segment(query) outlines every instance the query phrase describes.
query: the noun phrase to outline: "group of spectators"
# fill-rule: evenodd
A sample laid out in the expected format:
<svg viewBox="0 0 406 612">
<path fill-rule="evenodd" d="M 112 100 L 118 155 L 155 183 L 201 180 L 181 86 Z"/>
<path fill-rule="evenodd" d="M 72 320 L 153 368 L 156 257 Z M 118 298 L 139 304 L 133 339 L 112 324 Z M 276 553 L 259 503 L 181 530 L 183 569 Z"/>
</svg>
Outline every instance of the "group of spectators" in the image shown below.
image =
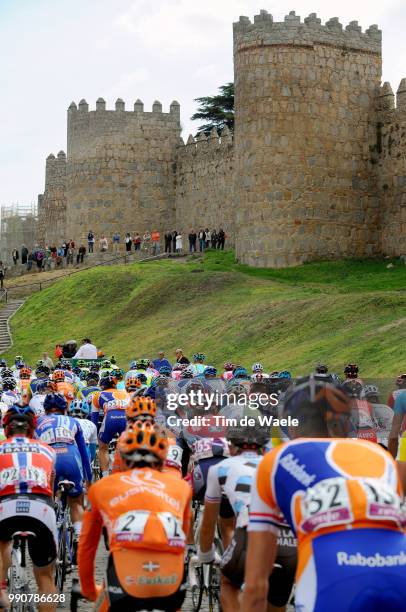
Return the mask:
<svg viewBox="0 0 406 612">
<path fill-rule="evenodd" d="M 198 252 L 196 251 L 202 252 L 209 248 L 218 249 L 224 249 L 226 237 L 225 231 L 221 228 L 218 230 L 213 229 L 211 230 L 207 228 L 196 231 L 195 229 L 191 228 L 187 236 L 189 253 Z M 165 252 L 168 253 L 175 252 L 182 253 L 184 250 L 184 236 L 175 230 L 171 232 L 166 232 L 164 236 Z"/>
<path fill-rule="evenodd" d="M 30 272 L 34 266 L 40 271 L 42 270 L 46 271 L 57 268 L 82 263 L 86 254 L 87 249 L 82 243 L 78 248 L 73 240 L 66 240 L 59 247 L 46 245 L 45 248 L 36 244 L 31 251 L 23 244 L 21 248 L 21 253 L 15 248 L 12 252 L 12 260 L 15 267 L 20 263 L 26 271 Z"/>
</svg>

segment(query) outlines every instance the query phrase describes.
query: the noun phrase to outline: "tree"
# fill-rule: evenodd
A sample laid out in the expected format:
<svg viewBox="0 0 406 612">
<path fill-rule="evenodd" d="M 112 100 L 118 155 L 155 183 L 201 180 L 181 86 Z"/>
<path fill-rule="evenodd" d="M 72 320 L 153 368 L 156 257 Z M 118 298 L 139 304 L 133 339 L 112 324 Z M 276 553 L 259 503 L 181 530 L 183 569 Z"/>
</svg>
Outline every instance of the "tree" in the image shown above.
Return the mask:
<svg viewBox="0 0 406 612">
<path fill-rule="evenodd" d="M 191 118 L 193 120 L 203 120 L 206 122 L 198 128 L 197 134 L 204 133 L 208 134 L 214 128 L 221 132 L 226 124 L 231 131 L 234 127 L 234 83 L 230 82 L 218 88 L 219 94 L 211 96 L 196 98 L 195 101 L 199 103 L 197 111 Z"/>
</svg>

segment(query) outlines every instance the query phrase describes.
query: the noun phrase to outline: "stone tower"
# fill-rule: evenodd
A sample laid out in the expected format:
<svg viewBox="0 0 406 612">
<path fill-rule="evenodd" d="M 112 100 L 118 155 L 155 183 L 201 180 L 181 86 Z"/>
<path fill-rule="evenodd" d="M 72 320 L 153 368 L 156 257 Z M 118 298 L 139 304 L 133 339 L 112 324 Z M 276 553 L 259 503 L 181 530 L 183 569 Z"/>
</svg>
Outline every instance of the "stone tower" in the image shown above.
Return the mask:
<svg viewBox="0 0 406 612">
<path fill-rule="evenodd" d="M 379 92 L 381 73 L 381 32 L 373 25 L 364 34 L 354 20 L 345 29 L 335 17 L 323 25 L 314 13 L 302 21 L 292 11 L 281 24 L 273 22 L 273 17 L 264 10 L 251 21 L 243 16 L 234 26 L 235 115 L 235 192 L 237 255 L 240 261 L 257 266 L 283 266 L 321 258 L 367 255 L 379 251 L 379 203 L 376 191 L 376 180 L 370 157 L 370 149 L 376 139 L 376 97 Z"/>
<path fill-rule="evenodd" d="M 180 137 L 180 108 L 178 102 L 172 102 L 169 113 L 163 113 L 161 102 L 154 102 L 151 112 L 144 112 L 143 102 L 137 100 L 132 111 L 126 111 L 124 102 L 120 98 L 116 101 L 115 110 L 106 110 L 105 100 L 98 98 L 95 110 L 90 111 L 87 102 L 83 99 L 78 106 L 73 102 L 68 110 L 66 191 L 67 199 L 66 236 L 83 242 L 91 229 L 99 236 L 103 233 L 110 237 L 114 231 L 119 231 L 123 237 L 125 231 L 165 230 L 168 222 L 174 218 L 175 196 L 175 176 L 174 161 Z"/>
<path fill-rule="evenodd" d="M 65 239 L 66 221 L 66 155 L 64 151 L 60 151 L 57 156 L 50 154 L 46 160 L 45 187 L 44 194 L 39 196 L 38 209 L 38 224 L 37 235 L 38 241 L 42 244 L 59 244 Z"/>
</svg>

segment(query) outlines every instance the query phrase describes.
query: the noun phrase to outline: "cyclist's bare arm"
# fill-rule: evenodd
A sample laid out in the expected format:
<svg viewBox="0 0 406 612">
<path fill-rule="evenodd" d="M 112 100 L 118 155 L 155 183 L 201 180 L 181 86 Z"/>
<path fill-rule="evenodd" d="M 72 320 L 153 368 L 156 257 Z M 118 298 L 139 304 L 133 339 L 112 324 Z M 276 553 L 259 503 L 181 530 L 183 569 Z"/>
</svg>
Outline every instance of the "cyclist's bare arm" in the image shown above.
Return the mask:
<svg viewBox="0 0 406 612">
<path fill-rule="evenodd" d="M 271 532 L 259 531 L 261 532 L 249 532 L 247 552 L 245 567 L 245 575 L 242 610 L 245 612 L 266 612 L 268 605 L 267 601 L 268 589 L 268 579 L 276 557 L 277 545 L 277 537 Z"/>
<path fill-rule="evenodd" d="M 218 502 L 208 502 L 207 499 L 205 501 L 204 510 L 200 533 L 200 550 L 203 552 L 207 552 L 211 551 L 214 539 L 216 523 L 218 518 L 219 513 L 220 503 Z"/>
<path fill-rule="evenodd" d="M 94 580 L 95 560 L 96 553 L 100 537 L 102 531 L 103 521 L 98 509 L 94 505 L 85 511 L 81 530 L 81 536 L 79 541 L 78 560 L 79 577 L 81 586 L 81 591 L 83 596 L 91 601 L 95 601 L 98 595 L 98 589 Z M 94 503 L 92 499 L 90 503 Z"/>
<path fill-rule="evenodd" d="M 388 445 L 388 449 L 394 459 L 396 459 L 398 448 L 398 440 L 401 427 L 404 415 L 400 414 L 395 414 L 392 421 L 392 425 L 391 430 L 389 436 Z"/>
</svg>

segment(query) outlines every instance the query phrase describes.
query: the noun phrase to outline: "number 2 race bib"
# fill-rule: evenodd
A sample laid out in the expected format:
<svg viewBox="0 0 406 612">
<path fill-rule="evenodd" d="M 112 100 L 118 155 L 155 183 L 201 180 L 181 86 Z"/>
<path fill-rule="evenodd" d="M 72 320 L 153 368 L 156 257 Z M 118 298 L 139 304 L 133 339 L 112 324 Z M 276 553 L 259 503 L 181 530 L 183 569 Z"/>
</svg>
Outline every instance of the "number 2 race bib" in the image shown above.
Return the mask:
<svg viewBox="0 0 406 612">
<path fill-rule="evenodd" d="M 145 528 L 151 513 L 150 511 L 137 510 L 133 510 L 119 516 L 114 525 L 114 537 L 117 542 L 138 542 L 145 541 Z M 185 543 L 185 537 L 180 520 L 169 512 L 157 512 L 156 515 L 163 527 L 167 540 L 168 546 L 179 547 L 184 547 Z"/>
</svg>

